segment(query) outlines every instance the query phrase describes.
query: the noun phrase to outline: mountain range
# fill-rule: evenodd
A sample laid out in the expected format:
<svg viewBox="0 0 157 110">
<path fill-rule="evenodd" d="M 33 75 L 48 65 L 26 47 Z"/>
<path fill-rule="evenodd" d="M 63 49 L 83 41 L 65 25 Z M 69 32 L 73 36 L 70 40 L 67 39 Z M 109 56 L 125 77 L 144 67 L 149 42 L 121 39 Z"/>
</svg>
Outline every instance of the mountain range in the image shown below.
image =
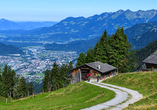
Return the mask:
<svg viewBox="0 0 157 110">
<path fill-rule="evenodd" d="M 0 30 L 0 41 L 12 44 L 18 42 L 22 43 L 27 45 L 35 43 L 40 43 L 50 42 L 54 44 L 49 44 L 45 45 L 46 50 L 47 49 L 54 50 L 63 50 L 70 51 L 68 50 L 86 51 L 90 46 L 90 45 L 94 46 L 101 35 L 104 31 L 106 29 L 108 33 L 109 34 L 110 34 L 114 33 L 117 28 L 123 26 L 125 30 L 124 29 L 125 35 L 126 33 L 128 37 L 128 41 L 133 44 L 132 45 L 133 49 L 139 49 L 144 47 L 148 44 L 156 39 L 157 15 L 157 10 L 150 10 L 144 11 L 140 10 L 135 12 L 128 10 L 124 11 L 122 10 L 118 10 L 120 11 L 107 13 L 107 12 L 97 15 L 91 16 L 87 18 L 81 17 L 69 17 L 49 27 L 44 27 L 31 30 Z M 9 22 L 7 20 L 3 19 L 0 20 L 1 21 Z M 65 43 L 63 44 L 56 44 L 58 43 Z M 4 25 L 0 25 L 1 28 Z M 6 26 L 9 27 L 7 24 L 6 22 Z"/>
<path fill-rule="evenodd" d="M 99 15 L 96 15 L 85 18 L 83 17 L 69 17 L 57 23 L 52 26 L 48 27 L 39 28 L 27 31 L 22 31 L 21 33 L 21 30 L 14 32 L 17 34 L 11 34 L 10 36 L 10 33 L 14 33 L 13 31 L 11 32 L 4 32 L 0 31 L 0 35 L 2 35 L 6 37 L 7 38 L 3 40 L 7 40 L 10 39 L 14 41 L 20 39 L 18 38 L 22 37 L 21 41 L 31 41 L 29 42 L 44 41 L 54 42 L 65 43 L 70 42 L 78 40 L 86 40 L 91 39 L 96 37 L 100 37 L 104 30 L 106 29 L 109 34 L 111 34 L 116 31 L 117 28 L 123 26 L 125 30 L 126 29 L 136 24 L 141 23 L 145 23 L 152 22 L 157 20 L 157 10 L 151 10 L 143 11 L 141 10 L 133 12 L 133 11 L 128 10 L 124 11 L 123 10 L 119 10 L 116 12 L 106 12 Z M 134 37 L 135 36 L 129 35 L 128 35 L 130 39 L 130 37 Z M 63 37 L 66 36 L 66 38 Z"/>
<path fill-rule="evenodd" d="M 134 49 L 134 50 L 143 48 L 149 44 L 150 43 L 156 40 L 157 40 L 157 21 L 153 21 L 155 22 L 145 23 L 140 23 L 133 26 L 124 30 L 124 32 L 127 36 L 128 37 L 128 41 L 132 44 L 132 49 Z M 54 44 L 47 44 L 45 45 L 45 49 L 54 50 L 71 50 L 80 52 L 81 49 L 84 52 L 86 52 L 89 47 L 90 49 L 91 43 L 93 47 L 94 47 L 96 43 L 99 38 L 100 37 L 97 37 L 89 40 L 84 40 L 71 42 L 67 44 L 58 44 L 52 43 Z"/>
<path fill-rule="evenodd" d="M 0 20 L 0 30 L 20 30 L 18 29 L 23 30 L 30 30 L 43 27 L 47 27 L 52 26 L 58 22 L 44 21 L 46 22 L 17 22 L 11 21 L 3 18 L 1 19 Z"/>
</svg>

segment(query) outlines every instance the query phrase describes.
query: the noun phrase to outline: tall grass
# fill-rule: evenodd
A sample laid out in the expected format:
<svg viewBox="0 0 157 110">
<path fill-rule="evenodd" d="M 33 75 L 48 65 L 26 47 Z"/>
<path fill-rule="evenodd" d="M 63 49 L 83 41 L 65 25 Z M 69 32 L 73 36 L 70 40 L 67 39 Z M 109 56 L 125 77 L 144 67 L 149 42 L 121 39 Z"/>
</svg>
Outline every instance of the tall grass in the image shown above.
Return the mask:
<svg viewBox="0 0 157 110">
<path fill-rule="evenodd" d="M 19 100 L 12 103 L 11 102 L 7 104 L 3 103 L 4 104 L 0 103 L 0 109 L 3 110 L 31 110 L 29 109 L 36 110 L 76 110 L 88 107 L 102 103 L 107 101 L 110 100 L 115 97 L 115 93 L 112 91 L 96 86 L 84 82 L 80 82 L 80 83 L 73 84 L 65 88 L 59 89 L 59 90 L 48 93 L 38 95 L 34 98 L 31 97 L 26 100 L 21 101 Z"/>
<path fill-rule="evenodd" d="M 131 105 L 127 108 L 125 109 L 131 110 L 142 109 L 140 110 L 151 109 L 157 109 L 157 72 L 136 72 L 132 73 L 123 73 L 119 74 L 116 76 L 103 81 L 104 83 L 108 83 L 124 87 L 129 88 L 134 90 L 139 91 L 139 93 L 143 94 L 144 98 L 141 100 Z"/>
</svg>

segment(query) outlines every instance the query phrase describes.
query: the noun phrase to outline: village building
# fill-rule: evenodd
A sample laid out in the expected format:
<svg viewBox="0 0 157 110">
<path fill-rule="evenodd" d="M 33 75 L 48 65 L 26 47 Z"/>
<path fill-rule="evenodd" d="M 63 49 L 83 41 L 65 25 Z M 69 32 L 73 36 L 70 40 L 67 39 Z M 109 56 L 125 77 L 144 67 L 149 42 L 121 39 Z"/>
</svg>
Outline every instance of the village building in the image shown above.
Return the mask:
<svg viewBox="0 0 157 110">
<path fill-rule="evenodd" d="M 100 72 L 100 79 L 104 79 L 104 78 L 113 76 L 115 75 L 115 71 L 117 68 L 106 63 L 103 63 L 99 61 L 95 62 L 89 63 L 85 63 L 85 64 L 75 68 L 71 70 L 72 72 L 71 71 L 72 76 L 72 80 L 71 83 L 75 83 L 83 81 L 88 80 L 87 74 L 90 72 L 91 74 L 91 80 L 92 78 L 95 79 L 98 77 L 96 76 L 98 72 L 99 74 Z"/>
<path fill-rule="evenodd" d="M 156 71 L 157 71 L 157 50 L 156 52 L 149 56 L 144 60 L 141 62 L 145 63 L 145 68 L 142 69 L 142 71 L 153 71 L 151 70 Z"/>
</svg>

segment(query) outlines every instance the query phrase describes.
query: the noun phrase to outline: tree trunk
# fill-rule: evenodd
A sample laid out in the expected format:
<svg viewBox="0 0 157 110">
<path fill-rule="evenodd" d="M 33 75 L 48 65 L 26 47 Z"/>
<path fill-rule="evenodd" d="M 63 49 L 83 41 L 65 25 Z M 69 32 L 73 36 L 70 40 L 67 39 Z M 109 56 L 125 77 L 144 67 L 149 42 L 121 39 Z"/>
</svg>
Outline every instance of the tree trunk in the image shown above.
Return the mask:
<svg viewBox="0 0 157 110">
<path fill-rule="evenodd" d="M 29 97 L 29 90 L 27 96 Z"/>
</svg>

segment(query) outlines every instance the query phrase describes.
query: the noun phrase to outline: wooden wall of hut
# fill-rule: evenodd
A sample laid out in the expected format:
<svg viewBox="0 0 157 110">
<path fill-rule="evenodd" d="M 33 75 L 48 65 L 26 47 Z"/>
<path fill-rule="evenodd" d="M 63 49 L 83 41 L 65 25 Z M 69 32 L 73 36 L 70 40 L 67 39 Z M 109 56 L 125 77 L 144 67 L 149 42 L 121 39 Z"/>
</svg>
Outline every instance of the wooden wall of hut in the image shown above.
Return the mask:
<svg viewBox="0 0 157 110">
<path fill-rule="evenodd" d="M 76 83 L 81 81 L 81 77 L 80 79 L 81 76 L 80 71 L 81 73 L 80 69 L 76 69 L 78 70 L 73 70 L 72 75 L 72 83 Z"/>
<path fill-rule="evenodd" d="M 153 68 L 151 67 L 156 68 L 157 68 L 157 64 L 148 64 L 147 62 L 146 67 L 147 68 Z"/>
</svg>

